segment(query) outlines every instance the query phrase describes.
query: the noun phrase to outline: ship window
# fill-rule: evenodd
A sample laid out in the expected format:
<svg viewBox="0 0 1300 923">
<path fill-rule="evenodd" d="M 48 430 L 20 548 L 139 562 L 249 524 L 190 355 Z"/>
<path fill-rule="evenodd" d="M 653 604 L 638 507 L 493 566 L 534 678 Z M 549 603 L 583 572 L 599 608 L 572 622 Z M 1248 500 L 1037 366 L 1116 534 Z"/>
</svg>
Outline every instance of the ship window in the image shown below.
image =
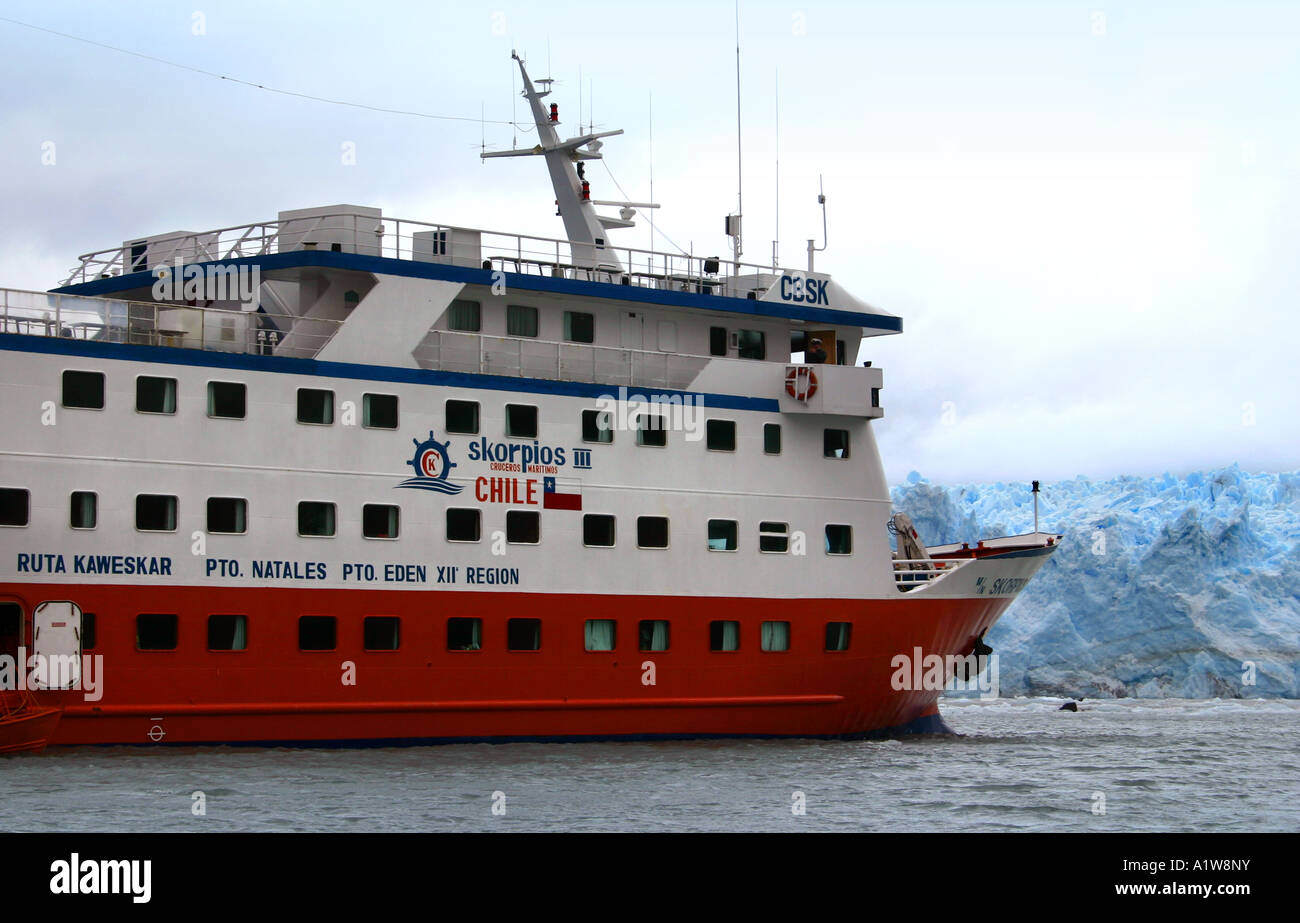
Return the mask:
<svg viewBox="0 0 1300 923">
<path fill-rule="evenodd" d="M 480 542 L 481 528 L 481 513 L 479 509 L 449 508 L 446 511 L 446 537 L 448 541 L 469 542 Z"/>
<path fill-rule="evenodd" d="M 506 535 L 508 543 L 521 544 L 538 544 L 540 540 L 540 513 L 535 511 L 511 510 L 506 513 Z"/>
<path fill-rule="evenodd" d="M 763 331 L 742 329 L 738 331 L 738 356 L 742 358 L 762 360 L 766 358 L 765 335 Z"/>
<path fill-rule="evenodd" d="M 298 505 L 298 535 L 303 536 L 330 537 L 335 535 L 336 527 L 335 504 L 327 502 L 301 501 Z"/>
<path fill-rule="evenodd" d="M 565 311 L 563 317 L 563 337 L 566 341 L 582 343 L 594 343 L 594 315 L 589 313 Z"/>
<path fill-rule="evenodd" d="M 509 437 L 526 438 L 536 438 L 538 433 L 538 407 L 529 405 L 506 404 L 505 435 Z"/>
<path fill-rule="evenodd" d="M 507 620 L 507 649 L 513 651 L 534 651 L 540 649 L 541 620 L 529 618 L 515 618 Z"/>
<path fill-rule="evenodd" d="M 710 354 L 714 356 L 725 356 L 727 353 L 727 329 L 724 327 L 710 327 Z"/>
<path fill-rule="evenodd" d="M 247 617 L 243 615 L 210 615 L 208 619 L 208 651 L 241 651 L 247 649 Z"/>
<path fill-rule="evenodd" d="M 136 648 L 141 651 L 152 650 L 173 650 L 177 648 L 178 632 L 178 617 L 174 614 L 139 614 L 137 618 L 136 631 Z"/>
<path fill-rule="evenodd" d="M 585 514 L 583 520 L 583 542 L 585 546 L 594 547 L 612 547 L 615 543 L 615 519 L 614 515 L 596 514 Z"/>
<path fill-rule="evenodd" d="M 448 329 L 457 331 L 478 332 L 481 328 L 481 311 L 479 302 L 458 299 L 451 302 L 448 314 Z"/>
<path fill-rule="evenodd" d="M 399 649 L 400 641 L 400 618 L 391 616 L 366 616 L 363 621 L 363 646 L 365 651 L 395 651 Z"/>
<path fill-rule="evenodd" d="M 71 492 L 70 501 L 70 527 L 76 529 L 94 529 L 97 525 L 97 494 L 93 492 L 81 491 Z"/>
<path fill-rule="evenodd" d="M 174 414 L 176 410 L 177 381 L 173 378 L 139 376 L 136 380 L 136 410 L 143 413 L 166 414 Z"/>
<path fill-rule="evenodd" d="M 849 433 L 846 429 L 824 429 L 824 456 L 828 458 L 846 459 L 850 457 Z"/>
<path fill-rule="evenodd" d="M 507 336 L 537 337 L 539 332 L 538 308 L 519 305 L 507 305 Z"/>
<path fill-rule="evenodd" d="M 667 517 L 649 516 L 640 516 L 637 521 L 638 548 L 658 549 L 667 548 L 669 544 L 669 521 Z"/>
<path fill-rule="evenodd" d="M 637 444 L 643 446 L 650 446 L 661 447 L 666 446 L 666 435 L 665 418 L 660 415 L 643 414 L 638 416 Z"/>
<path fill-rule="evenodd" d="M 449 618 L 447 624 L 447 648 L 451 651 L 477 651 L 481 649 L 481 618 Z"/>
<path fill-rule="evenodd" d="M 841 365 L 847 365 L 846 346 L 844 340 L 836 339 L 836 364 Z"/>
<path fill-rule="evenodd" d="M 28 489 L 14 488 L 0 488 L 0 525 L 22 527 L 29 525 L 30 511 L 30 495 Z"/>
<path fill-rule="evenodd" d="M 366 504 L 363 508 L 363 536 L 367 538 L 396 539 L 399 534 L 399 509 L 396 505 Z"/>
<path fill-rule="evenodd" d="M 220 418 L 243 419 L 246 414 L 246 385 L 242 383 L 209 381 L 208 386 L 208 417 Z"/>
<path fill-rule="evenodd" d="M 143 531 L 175 531 L 177 527 L 177 497 L 169 495 L 147 495 L 143 494 L 136 497 L 136 529 Z"/>
<path fill-rule="evenodd" d="M 612 416 L 608 411 L 584 410 L 582 414 L 582 441 L 608 444 L 613 442 Z"/>
<path fill-rule="evenodd" d="M 738 522 L 733 520 L 712 519 L 708 521 L 708 547 L 710 551 L 736 551 L 738 543 Z"/>
<path fill-rule="evenodd" d="M 825 526 L 826 542 L 826 553 L 833 555 L 848 555 L 852 553 L 852 529 L 851 525 L 835 524 L 829 524 Z"/>
<path fill-rule="evenodd" d="M 398 399 L 396 395 L 365 393 L 363 397 L 363 427 L 369 428 L 398 429 Z"/>
<path fill-rule="evenodd" d="M 788 553 L 788 524 L 780 522 L 761 522 L 759 532 L 759 546 L 761 552 L 776 553 Z"/>
<path fill-rule="evenodd" d="M 782 432 L 780 424 L 772 423 L 764 424 L 764 450 L 765 454 L 781 454 L 782 448 Z"/>
<path fill-rule="evenodd" d="M 707 420 L 706 425 L 706 442 L 708 450 L 734 452 L 736 447 L 736 426 L 734 421 L 724 420 Z"/>
<path fill-rule="evenodd" d="M 94 650 L 97 646 L 97 634 L 96 613 L 83 612 L 81 616 L 81 645 L 83 651 Z"/>
<path fill-rule="evenodd" d="M 761 650 L 769 652 L 788 651 L 790 643 L 790 623 L 785 621 L 763 621 L 761 625 Z"/>
<path fill-rule="evenodd" d="M 332 616 L 301 616 L 299 620 L 299 650 L 304 651 L 327 651 L 334 650 L 336 646 L 336 618 Z"/>
<path fill-rule="evenodd" d="M 297 422 L 307 424 L 328 425 L 333 423 L 334 415 L 333 405 L 334 395 L 333 390 L 315 389 L 304 389 L 297 390 Z"/>
<path fill-rule="evenodd" d="M 585 624 L 584 642 L 586 651 L 614 651 L 616 642 L 616 620 L 602 619 L 600 620 L 587 620 Z"/>
<path fill-rule="evenodd" d="M 0 601 L 0 650 L 14 658 L 17 666 L 17 649 L 22 639 L 23 629 L 23 609 L 18 605 L 11 602 Z"/>
<path fill-rule="evenodd" d="M 826 626 L 826 636 L 825 649 L 832 652 L 845 651 L 849 649 L 851 633 L 851 623 L 845 622 L 828 622 Z"/>
<path fill-rule="evenodd" d="M 479 402 L 448 400 L 445 405 L 445 428 L 448 433 L 469 434 L 479 434 Z"/>
<path fill-rule="evenodd" d="M 639 624 L 639 651 L 665 651 L 669 649 L 670 635 L 669 624 L 668 620 L 642 620 Z"/>
<path fill-rule="evenodd" d="M 86 409 L 104 409 L 105 376 L 103 372 L 79 371 L 63 371 L 62 376 L 62 403 L 64 407 Z"/>
<path fill-rule="evenodd" d="M 207 531 L 211 533 L 242 534 L 247 531 L 247 500 L 240 498 L 232 498 L 214 497 L 207 500 Z"/>
<path fill-rule="evenodd" d="M 739 646 L 739 621 L 720 620 L 710 622 L 710 650 L 715 652 L 724 651 L 737 651 Z"/>
</svg>

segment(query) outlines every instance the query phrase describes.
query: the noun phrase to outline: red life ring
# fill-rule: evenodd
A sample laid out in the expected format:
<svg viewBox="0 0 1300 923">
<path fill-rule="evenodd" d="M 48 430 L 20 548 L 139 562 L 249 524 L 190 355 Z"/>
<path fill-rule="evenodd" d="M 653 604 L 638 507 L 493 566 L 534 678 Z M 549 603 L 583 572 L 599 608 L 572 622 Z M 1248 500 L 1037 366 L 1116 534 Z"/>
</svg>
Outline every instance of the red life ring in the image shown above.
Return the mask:
<svg viewBox="0 0 1300 923">
<path fill-rule="evenodd" d="M 794 366 L 787 369 L 786 384 L 787 393 L 794 399 L 805 402 L 814 396 L 818 387 L 818 380 L 814 370 L 807 366 Z"/>
</svg>

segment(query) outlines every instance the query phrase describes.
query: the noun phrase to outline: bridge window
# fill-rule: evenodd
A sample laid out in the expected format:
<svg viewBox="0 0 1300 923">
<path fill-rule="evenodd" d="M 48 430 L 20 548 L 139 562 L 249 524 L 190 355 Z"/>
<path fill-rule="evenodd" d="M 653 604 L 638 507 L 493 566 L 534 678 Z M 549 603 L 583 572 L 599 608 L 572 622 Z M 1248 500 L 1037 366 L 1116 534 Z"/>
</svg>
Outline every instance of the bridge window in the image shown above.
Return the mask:
<svg viewBox="0 0 1300 923">
<path fill-rule="evenodd" d="M 780 424 L 772 423 L 768 423 L 764 425 L 764 454 L 780 455 L 782 451 L 782 429 Z"/>
<path fill-rule="evenodd" d="M 637 521 L 638 547 L 648 549 L 663 549 L 669 547 L 669 521 L 667 517 L 649 516 L 640 516 Z"/>
<path fill-rule="evenodd" d="M 367 651 L 395 651 L 399 649 L 400 641 L 400 618 L 391 616 L 366 616 L 363 621 L 363 648 Z"/>
<path fill-rule="evenodd" d="M 722 620 L 710 622 L 710 650 L 715 652 L 724 651 L 737 651 L 739 646 L 739 621 Z"/>
<path fill-rule="evenodd" d="M 136 378 L 136 412 L 159 414 L 174 414 L 176 409 L 177 380 L 172 378 L 141 376 Z"/>
<path fill-rule="evenodd" d="M 523 618 L 515 618 L 507 620 L 507 649 L 511 651 L 535 651 L 540 649 L 541 619 Z"/>
<path fill-rule="evenodd" d="M 481 530 L 481 513 L 480 509 L 455 508 L 447 508 L 446 513 L 446 537 L 448 541 L 461 542 L 480 542 Z"/>
<path fill-rule="evenodd" d="M 506 404 L 505 434 L 507 437 L 524 438 L 537 438 L 538 432 L 538 410 L 536 406 L 528 405 Z"/>
<path fill-rule="evenodd" d="M 521 544 L 538 544 L 540 540 L 540 513 L 535 511 L 519 510 L 509 510 L 506 515 L 506 535 L 508 543 Z"/>
<path fill-rule="evenodd" d="M 247 500 L 240 498 L 229 498 L 215 497 L 207 499 L 207 531 L 211 533 L 242 534 L 246 532 L 247 508 Z"/>
<path fill-rule="evenodd" d="M 710 551 L 736 551 L 738 544 L 738 522 L 733 520 L 711 519 L 708 523 L 708 547 Z"/>
<path fill-rule="evenodd" d="M 612 416 L 608 411 L 584 410 L 582 414 L 582 441 L 609 444 L 613 442 Z"/>
<path fill-rule="evenodd" d="M 662 415 L 642 414 L 638 416 L 637 445 L 644 446 L 662 447 L 666 446 L 666 430 L 665 419 Z"/>
<path fill-rule="evenodd" d="M 847 651 L 849 649 L 851 633 L 851 622 L 828 622 L 826 626 L 826 635 L 825 650 L 829 652 Z"/>
<path fill-rule="evenodd" d="M 452 301 L 448 311 L 448 329 L 455 331 L 479 332 L 481 328 L 481 307 L 479 302 L 458 299 Z"/>
<path fill-rule="evenodd" d="M 614 515 L 596 514 L 585 514 L 583 521 L 583 542 L 586 547 L 613 547 L 615 543 L 615 519 Z"/>
<path fill-rule="evenodd" d="M 507 335 L 511 336 L 536 338 L 539 332 L 539 319 L 538 308 L 520 305 L 507 305 Z"/>
<path fill-rule="evenodd" d="M 74 529 L 95 529 L 97 525 L 97 493 L 87 491 L 73 491 L 70 496 L 70 527 Z"/>
<path fill-rule="evenodd" d="M 136 496 L 136 528 L 141 531 L 175 531 L 177 527 L 177 497 L 170 495 L 143 495 Z"/>
<path fill-rule="evenodd" d="M 738 356 L 741 358 L 762 360 L 766 358 L 765 335 L 763 331 L 742 329 L 738 331 Z"/>
<path fill-rule="evenodd" d="M 363 537 L 377 539 L 397 539 L 399 534 L 399 509 L 396 505 L 366 504 L 363 508 Z"/>
<path fill-rule="evenodd" d="M 706 421 L 706 445 L 709 450 L 717 451 L 734 452 L 736 447 L 736 425 L 734 421 L 724 420 L 711 420 Z"/>
<path fill-rule="evenodd" d="M 449 618 L 447 624 L 447 650 L 452 651 L 481 651 L 481 618 Z"/>
<path fill-rule="evenodd" d="M 67 408 L 88 409 L 104 409 L 105 375 L 101 372 L 68 370 L 62 373 L 62 405 Z"/>
<path fill-rule="evenodd" d="M 157 650 L 176 650 L 178 639 L 178 617 L 174 614 L 138 614 L 136 626 L 136 649 L 142 651 Z"/>
<path fill-rule="evenodd" d="M 669 650 L 670 637 L 669 622 L 665 620 L 642 620 L 639 624 L 639 651 L 665 651 Z"/>
<path fill-rule="evenodd" d="M 334 419 L 334 392 L 331 390 L 302 388 L 297 390 L 297 422 L 306 424 L 327 425 L 332 424 Z"/>
<path fill-rule="evenodd" d="M 826 553 L 833 555 L 850 555 L 852 551 L 852 526 L 843 524 L 829 524 L 825 526 L 826 544 Z"/>
<path fill-rule="evenodd" d="M 849 433 L 847 430 L 826 428 L 824 432 L 824 456 L 828 458 L 846 459 L 850 457 Z"/>
<path fill-rule="evenodd" d="M 246 385 L 242 383 L 209 381 L 208 386 L 208 416 L 213 418 L 244 419 L 246 415 Z"/>
<path fill-rule="evenodd" d="M 787 553 L 789 543 L 788 524 L 783 522 L 761 522 L 759 530 L 759 548 L 761 552 L 770 553 Z"/>
<path fill-rule="evenodd" d="M 299 650 L 304 651 L 332 651 L 336 648 L 337 621 L 334 616 L 302 616 L 299 620 Z"/>
<path fill-rule="evenodd" d="M 210 615 L 208 619 L 208 651 L 241 651 L 247 649 L 247 617 L 243 615 Z"/>
<path fill-rule="evenodd" d="M 594 315 L 590 313 L 565 311 L 563 315 L 563 339 L 570 342 L 587 343 L 594 343 Z"/>
<path fill-rule="evenodd" d="M 768 652 L 777 652 L 789 650 L 790 642 L 790 623 L 786 621 L 763 621 L 761 625 L 761 650 Z"/>
<path fill-rule="evenodd" d="M 398 429 L 398 396 L 386 394 L 364 393 L 363 398 L 363 416 L 362 425 L 366 428 Z"/>
<path fill-rule="evenodd" d="M 81 618 L 81 645 L 83 651 L 95 650 L 97 644 L 97 634 L 96 613 L 83 612 Z"/>
<path fill-rule="evenodd" d="M 468 434 L 479 434 L 479 412 L 480 406 L 478 402 L 455 400 L 447 400 L 445 406 L 445 428 L 447 433 Z"/>
<path fill-rule="evenodd" d="M 584 640 L 585 650 L 590 651 L 615 651 L 616 637 L 616 620 L 601 620 L 587 620 L 585 624 Z"/>
<path fill-rule="evenodd" d="M 0 525 L 5 526 L 24 527 L 29 525 L 30 509 L 30 495 L 28 489 L 16 488 L 0 488 Z"/>
<path fill-rule="evenodd" d="M 727 356 L 727 329 L 724 327 L 712 326 L 709 331 L 710 355 L 717 356 Z"/>
<path fill-rule="evenodd" d="M 333 537 L 336 532 L 336 505 L 328 502 L 302 501 L 298 503 L 298 535 L 305 537 Z"/>
</svg>

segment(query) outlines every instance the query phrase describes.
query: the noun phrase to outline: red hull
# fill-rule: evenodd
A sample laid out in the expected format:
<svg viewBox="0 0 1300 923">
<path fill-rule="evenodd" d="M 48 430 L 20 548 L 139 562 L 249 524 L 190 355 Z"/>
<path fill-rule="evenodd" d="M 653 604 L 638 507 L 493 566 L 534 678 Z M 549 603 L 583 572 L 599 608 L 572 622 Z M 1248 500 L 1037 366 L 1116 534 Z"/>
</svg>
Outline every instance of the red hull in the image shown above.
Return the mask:
<svg viewBox="0 0 1300 923">
<path fill-rule="evenodd" d="M 897 691 L 890 686 L 897 654 L 965 655 L 1011 601 L 1006 598 L 928 599 L 906 595 L 886 600 L 795 600 L 258 588 L 102 586 L 9 584 L 0 593 L 30 606 L 42 599 L 73 599 L 96 618 L 98 642 L 88 653 L 103 655 L 102 698 L 88 702 L 82 692 L 41 693 L 65 708 L 51 744 L 279 742 L 328 743 L 479 739 L 753 735 L 772 736 L 843 736 L 899 728 L 937 713 L 935 690 Z M 149 612 L 178 614 L 178 648 L 168 651 L 136 651 L 135 615 Z M 246 651 L 207 651 L 208 614 L 245 614 L 249 619 Z M 336 651 L 299 651 L 299 615 L 334 615 L 338 621 Z M 401 643 L 397 651 L 364 651 L 361 620 L 372 615 L 401 617 Z M 505 622 L 514 616 L 542 619 L 542 643 L 539 651 L 507 651 Z M 447 618 L 482 618 L 482 650 L 447 651 Z M 617 620 L 615 651 L 584 651 L 584 621 L 590 617 Z M 639 619 L 671 619 L 670 650 L 637 650 Z M 709 622 L 719 618 L 740 622 L 740 650 L 710 651 Z M 789 651 L 760 651 L 760 622 L 789 621 Z M 852 623 L 849 651 L 824 651 L 826 622 Z M 343 683 L 348 661 L 355 667 L 355 684 Z M 654 663 L 655 683 L 644 684 L 648 663 Z"/>
<path fill-rule="evenodd" d="M 62 712 L 60 708 L 36 705 L 29 697 L 13 691 L 0 691 L 0 754 L 20 752 L 40 752 L 44 750 L 59 722 Z"/>
</svg>

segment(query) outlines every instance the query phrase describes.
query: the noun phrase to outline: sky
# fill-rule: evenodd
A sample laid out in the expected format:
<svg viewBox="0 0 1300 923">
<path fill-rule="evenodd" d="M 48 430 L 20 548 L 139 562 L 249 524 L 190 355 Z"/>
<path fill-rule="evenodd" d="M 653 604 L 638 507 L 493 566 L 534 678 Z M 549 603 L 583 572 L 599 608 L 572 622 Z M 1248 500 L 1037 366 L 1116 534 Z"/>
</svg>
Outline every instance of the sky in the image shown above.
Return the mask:
<svg viewBox="0 0 1300 923">
<path fill-rule="evenodd" d="M 1248 471 L 1300 470 L 1300 4 L 1292 2 L 754 2 L 738 3 L 745 260 L 768 264 L 777 238 L 782 266 L 804 267 L 808 237 L 821 242 L 818 178 L 827 193 L 828 247 L 816 263 L 861 299 L 903 318 L 903 335 L 869 339 L 858 357 L 884 369 L 884 417 L 875 430 L 891 483 L 914 471 L 941 483 L 1179 474 L 1237 463 Z M 59 284 L 80 254 L 148 234 L 231 226 L 273 218 L 279 210 L 343 203 L 382 207 L 384 215 L 553 237 L 563 234 L 543 164 L 533 157 L 480 162 L 479 152 L 535 144 L 518 88 L 509 52 L 518 48 L 534 78 L 551 75 L 565 128 L 624 129 L 587 173 L 597 198 L 651 199 L 662 204 L 655 224 L 615 232 L 623 246 L 728 254 L 722 218 L 737 209 L 736 4 L 732 2 L 576 3 L 235 2 L 78 2 L 7 0 L 0 10 L 0 287 L 43 290 Z M 384 113 L 263 90 L 141 57 L 145 55 L 280 90 L 456 119 Z M 8 22 L 14 20 L 137 53 L 133 56 Z"/>
</svg>

